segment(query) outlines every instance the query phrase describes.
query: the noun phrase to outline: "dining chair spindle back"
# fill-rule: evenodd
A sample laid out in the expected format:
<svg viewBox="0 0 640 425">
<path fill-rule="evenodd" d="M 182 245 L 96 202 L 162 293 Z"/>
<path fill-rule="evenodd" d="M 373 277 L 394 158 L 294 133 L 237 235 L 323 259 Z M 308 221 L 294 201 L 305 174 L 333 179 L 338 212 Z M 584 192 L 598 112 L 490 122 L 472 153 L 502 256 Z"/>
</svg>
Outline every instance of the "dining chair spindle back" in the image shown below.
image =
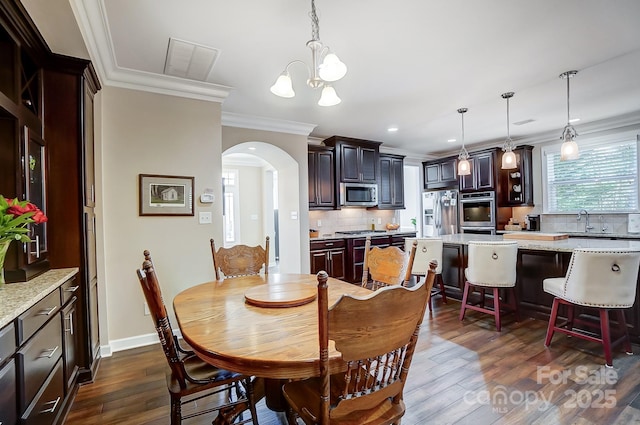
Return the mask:
<svg viewBox="0 0 640 425">
<path fill-rule="evenodd" d="M 259 274 L 264 265 L 264 273 L 268 275 L 269 261 L 269 236 L 267 236 L 265 242 L 265 248 L 259 245 L 253 247 L 242 244 L 236 245 L 228 248 L 222 247 L 216 248 L 214 239 L 210 239 L 211 249 L 216 278 L 216 280 L 221 280 L 220 272 L 223 272 L 225 278 L 231 278 L 240 276 L 255 275 Z"/>
<path fill-rule="evenodd" d="M 202 361 L 191 351 L 182 347 L 173 332 L 163 299 L 161 290 L 149 251 L 144 250 L 145 259 L 141 268 L 136 271 L 155 327 L 159 337 L 161 345 L 169 366 L 167 374 L 167 384 L 171 400 L 171 425 L 179 425 L 185 419 L 213 412 L 241 412 L 248 409 L 251 414 L 250 418 L 244 420 L 241 415 L 239 424 L 251 423 L 258 425 L 253 394 L 253 385 L 250 377 L 233 372 L 217 368 Z M 217 394 L 216 400 L 220 399 L 224 402 L 215 404 L 203 403 L 204 409 L 191 412 L 183 415 L 182 408 L 185 405 Z"/>
<path fill-rule="evenodd" d="M 382 288 L 364 297 L 344 295 L 329 309 L 328 302 L 328 276 L 325 271 L 318 272 L 318 298 L 320 365 L 320 377 L 286 383 L 283 387 L 283 393 L 291 409 L 287 418 L 290 424 L 295 424 L 298 416 L 307 424 L 340 424 L 381 425 L 399 423 L 406 409 L 403 399 L 403 392 L 430 292 L 435 279 L 436 261 L 431 261 L 425 281 L 409 288 L 397 285 Z M 334 341 L 336 349 L 346 363 L 346 370 L 330 375 L 328 353 L 330 340 Z"/>
</svg>

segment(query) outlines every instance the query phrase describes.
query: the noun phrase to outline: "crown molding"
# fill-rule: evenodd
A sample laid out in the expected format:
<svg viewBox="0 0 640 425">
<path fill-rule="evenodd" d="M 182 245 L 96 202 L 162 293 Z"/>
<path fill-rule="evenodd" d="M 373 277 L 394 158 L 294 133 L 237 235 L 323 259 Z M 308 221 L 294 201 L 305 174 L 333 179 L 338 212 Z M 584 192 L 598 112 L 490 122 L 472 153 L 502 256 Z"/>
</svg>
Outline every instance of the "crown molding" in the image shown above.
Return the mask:
<svg viewBox="0 0 640 425">
<path fill-rule="evenodd" d="M 284 133 L 308 136 L 316 126 L 315 124 L 269 118 L 226 112 L 222 112 L 222 125 L 224 126 L 245 128 L 264 131 L 280 132 Z"/>
<path fill-rule="evenodd" d="M 137 90 L 181 97 L 222 103 L 233 89 L 232 87 L 192 80 L 183 79 L 166 75 L 137 71 L 126 68 L 119 67 L 116 60 L 106 15 L 104 8 L 103 0 L 70 0 L 71 6 L 93 63 L 103 85 Z"/>
</svg>

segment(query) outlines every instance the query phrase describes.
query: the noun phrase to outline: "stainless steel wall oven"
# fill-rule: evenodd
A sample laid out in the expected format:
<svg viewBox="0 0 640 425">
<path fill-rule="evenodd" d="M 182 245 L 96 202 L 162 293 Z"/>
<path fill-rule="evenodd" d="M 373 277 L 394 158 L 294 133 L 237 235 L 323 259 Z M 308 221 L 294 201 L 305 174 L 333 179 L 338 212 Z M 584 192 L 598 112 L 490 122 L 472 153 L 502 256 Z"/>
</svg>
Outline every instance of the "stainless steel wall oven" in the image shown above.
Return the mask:
<svg viewBox="0 0 640 425">
<path fill-rule="evenodd" d="M 495 234 L 497 222 L 496 217 L 496 204 L 494 191 L 484 191 L 480 192 L 461 193 L 459 202 L 460 206 L 460 228 L 463 233 L 472 233 Z"/>
</svg>

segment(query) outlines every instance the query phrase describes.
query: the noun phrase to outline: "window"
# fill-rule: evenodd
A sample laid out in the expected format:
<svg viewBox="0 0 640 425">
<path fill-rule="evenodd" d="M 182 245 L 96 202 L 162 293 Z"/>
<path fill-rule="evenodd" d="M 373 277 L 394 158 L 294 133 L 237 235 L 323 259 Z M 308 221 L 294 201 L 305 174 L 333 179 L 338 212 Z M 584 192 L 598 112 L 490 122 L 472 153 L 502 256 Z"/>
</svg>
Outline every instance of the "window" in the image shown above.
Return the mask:
<svg viewBox="0 0 640 425">
<path fill-rule="evenodd" d="M 223 219 L 224 245 L 225 247 L 232 246 L 238 239 L 239 230 L 236 224 L 239 223 L 239 211 L 238 207 L 239 197 L 239 190 L 237 182 L 238 170 L 230 170 L 226 169 L 222 171 L 223 189 Z"/>
<path fill-rule="evenodd" d="M 579 142 L 580 159 L 571 161 L 560 161 L 560 145 L 543 148 L 543 180 L 545 184 L 545 213 L 574 213 L 582 209 L 592 212 L 612 213 L 633 212 L 638 211 L 638 135 L 628 134 L 609 137 L 603 139 Z"/>
</svg>

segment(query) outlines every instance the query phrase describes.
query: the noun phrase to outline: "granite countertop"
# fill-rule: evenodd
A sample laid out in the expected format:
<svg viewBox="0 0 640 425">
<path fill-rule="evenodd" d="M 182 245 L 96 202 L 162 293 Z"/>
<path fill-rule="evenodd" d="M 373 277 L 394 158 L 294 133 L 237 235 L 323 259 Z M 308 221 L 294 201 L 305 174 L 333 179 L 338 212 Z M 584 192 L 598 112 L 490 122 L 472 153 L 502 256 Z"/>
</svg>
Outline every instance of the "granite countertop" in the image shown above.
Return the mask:
<svg viewBox="0 0 640 425">
<path fill-rule="evenodd" d="M 56 289 L 73 276 L 78 273 L 79 268 L 64 268 L 62 269 L 52 269 L 26 282 L 20 282 L 5 284 L 0 291 L 0 328 L 2 328 L 39 301 Z"/>
<path fill-rule="evenodd" d="M 605 239 L 612 238 L 623 239 L 640 240 L 640 234 L 618 233 L 602 233 L 592 232 L 588 233 L 582 232 L 553 232 L 556 233 L 561 233 L 566 234 L 573 238 L 575 237 L 584 238 L 596 238 Z M 514 233 L 518 233 L 518 231 L 510 231 L 498 230 L 496 234 Z M 523 232 L 529 233 L 529 231 L 520 231 Z"/>
<path fill-rule="evenodd" d="M 531 240 L 521 240 L 509 239 L 518 243 L 519 248 L 524 249 L 563 252 L 571 252 L 577 248 L 593 248 L 606 249 L 629 248 L 640 249 L 640 240 L 614 240 L 594 238 L 572 238 L 553 241 Z M 450 243 L 467 245 L 469 241 L 504 241 L 503 235 L 486 235 L 464 234 L 454 234 L 452 235 L 443 235 L 442 239 L 444 243 Z"/>
<path fill-rule="evenodd" d="M 393 231 L 381 230 L 376 230 L 374 231 L 363 231 L 363 233 L 353 234 L 331 233 L 325 234 L 321 234 L 317 237 L 310 238 L 310 241 L 317 241 L 337 239 L 364 238 L 368 236 L 388 236 L 402 234 L 411 234 L 415 235 L 417 231 L 405 230 L 397 230 Z"/>
</svg>

